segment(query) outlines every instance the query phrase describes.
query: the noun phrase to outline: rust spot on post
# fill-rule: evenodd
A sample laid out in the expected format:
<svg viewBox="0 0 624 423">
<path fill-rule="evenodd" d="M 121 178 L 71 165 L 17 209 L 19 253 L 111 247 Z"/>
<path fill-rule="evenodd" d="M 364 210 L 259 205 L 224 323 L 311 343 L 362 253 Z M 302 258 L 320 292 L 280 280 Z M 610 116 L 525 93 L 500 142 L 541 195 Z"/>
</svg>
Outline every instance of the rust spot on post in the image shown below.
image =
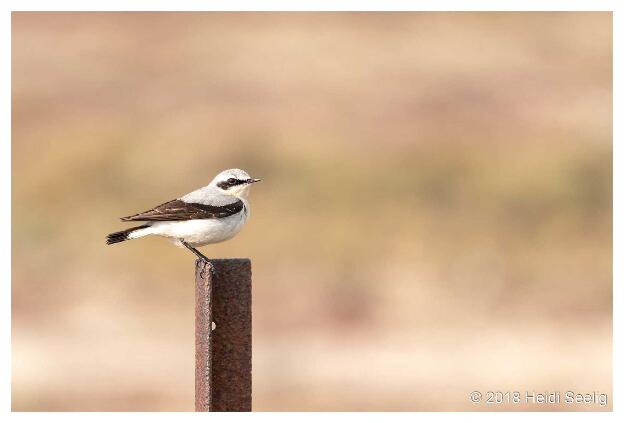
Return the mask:
<svg viewBox="0 0 624 423">
<path fill-rule="evenodd" d="M 251 262 L 247 259 L 212 259 L 208 262 L 196 260 L 196 326 L 195 411 L 251 411 Z"/>
</svg>

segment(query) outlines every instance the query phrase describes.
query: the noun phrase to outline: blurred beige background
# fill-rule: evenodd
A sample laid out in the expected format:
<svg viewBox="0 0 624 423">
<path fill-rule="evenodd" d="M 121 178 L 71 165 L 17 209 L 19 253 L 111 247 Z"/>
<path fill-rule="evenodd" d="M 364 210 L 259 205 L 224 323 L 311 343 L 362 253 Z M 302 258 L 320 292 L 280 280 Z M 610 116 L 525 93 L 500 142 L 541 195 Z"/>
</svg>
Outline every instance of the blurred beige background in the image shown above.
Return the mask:
<svg viewBox="0 0 624 423">
<path fill-rule="evenodd" d="M 252 191 L 252 218 L 237 239 L 202 249 L 211 257 L 250 257 L 253 261 L 253 398 L 255 410 L 395 410 L 612 409 L 598 406 L 476 406 L 467 399 L 471 390 L 611 392 L 612 239 L 612 70 L 611 13 L 13 13 L 13 167 L 12 402 L 14 410 L 192 410 L 194 402 L 194 320 L 193 255 L 155 237 L 106 247 L 104 235 L 127 226 L 117 220 L 204 185 L 221 169 L 238 166 L 263 179 Z"/>
</svg>

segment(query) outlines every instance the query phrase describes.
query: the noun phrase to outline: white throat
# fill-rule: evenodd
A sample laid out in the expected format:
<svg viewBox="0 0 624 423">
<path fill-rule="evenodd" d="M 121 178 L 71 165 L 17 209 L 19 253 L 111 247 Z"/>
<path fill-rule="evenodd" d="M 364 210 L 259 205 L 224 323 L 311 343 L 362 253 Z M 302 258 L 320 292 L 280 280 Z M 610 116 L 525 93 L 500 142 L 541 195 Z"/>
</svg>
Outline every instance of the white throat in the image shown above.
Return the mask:
<svg viewBox="0 0 624 423">
<path fill-rule="evenodd" d="M 226 191 L 228 194 L 233 195 L 237 197 L 246 202 L 247 202 L 250 190 L 250 185 L 246 184 L 241 186 L 231 188 L 230 190 Z"/>
</svg>

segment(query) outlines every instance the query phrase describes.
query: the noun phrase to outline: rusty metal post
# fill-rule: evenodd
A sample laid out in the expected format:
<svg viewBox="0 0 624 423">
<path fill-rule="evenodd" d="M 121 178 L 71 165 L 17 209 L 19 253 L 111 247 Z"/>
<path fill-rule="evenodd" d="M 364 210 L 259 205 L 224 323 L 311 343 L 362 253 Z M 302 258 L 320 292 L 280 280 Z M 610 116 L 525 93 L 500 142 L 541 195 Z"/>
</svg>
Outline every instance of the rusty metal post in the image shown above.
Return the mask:
<svg viewBox="0 0 624 423">
<path fill-rule="evenodd" d="M 196 259 L 196 316 L 195 339 L 196 353 L 195 384 L 195 411 L 251 411 L 251 262 L 247 259 L 212 259 L 207 262 Z"/>
</svg>

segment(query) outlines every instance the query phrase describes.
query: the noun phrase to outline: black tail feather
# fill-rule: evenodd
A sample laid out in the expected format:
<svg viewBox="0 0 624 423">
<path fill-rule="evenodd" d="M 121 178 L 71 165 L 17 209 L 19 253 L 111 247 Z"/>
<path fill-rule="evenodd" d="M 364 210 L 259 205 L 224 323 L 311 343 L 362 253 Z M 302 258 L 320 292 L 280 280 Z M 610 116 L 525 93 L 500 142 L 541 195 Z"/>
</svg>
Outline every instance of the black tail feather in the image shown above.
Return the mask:
<svg viewBox="0 0 624 423">
<path fill-rule="evenodd" d="M 112 233 L 107 235 L 106 242 L 108 245 L 121 242 L 128 240 L 128 236 L 134 231 L 139 229 L 143 229 L 148 227 L 151 225 L 141 225 L 143 226 L 134 227 L 121 231 Z"/>
</svg>

